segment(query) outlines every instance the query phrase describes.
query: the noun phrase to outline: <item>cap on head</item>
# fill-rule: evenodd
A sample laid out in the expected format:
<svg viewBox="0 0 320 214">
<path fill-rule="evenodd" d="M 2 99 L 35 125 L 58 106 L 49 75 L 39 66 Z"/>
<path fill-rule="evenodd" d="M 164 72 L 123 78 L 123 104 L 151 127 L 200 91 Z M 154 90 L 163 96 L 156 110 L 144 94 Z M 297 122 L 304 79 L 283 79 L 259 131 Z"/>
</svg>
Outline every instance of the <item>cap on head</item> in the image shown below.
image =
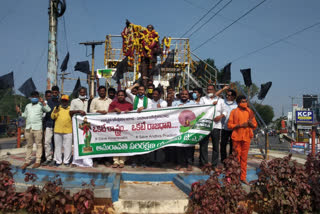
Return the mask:
<svg viewBox="0 0 320 214">
<path fill-rule="evenodd" d="M 69 96 L 67 95 L 62 95 L 61 98 L 61 100 L 65 100 L 69 101 Z"/>
</svg>

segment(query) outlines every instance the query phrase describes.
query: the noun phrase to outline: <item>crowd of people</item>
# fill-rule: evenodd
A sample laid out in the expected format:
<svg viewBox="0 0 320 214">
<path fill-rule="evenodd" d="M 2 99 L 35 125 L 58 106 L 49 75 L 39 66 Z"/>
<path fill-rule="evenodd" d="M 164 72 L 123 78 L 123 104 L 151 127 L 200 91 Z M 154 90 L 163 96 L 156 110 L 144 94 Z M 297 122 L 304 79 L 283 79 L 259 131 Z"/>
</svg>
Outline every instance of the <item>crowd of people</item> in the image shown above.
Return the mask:
<svg viewBox="0 0 320 214">
<path fill-rule="evenodd" d="M 168 85 L 165 95 L 162 88 L 156 88 L 152 82 L 148 82 L 148 87 L 136 83 L 125 90 L 116 91 L 113 87 L 108 89 L 104 86 L 99 86 L 97 90 L 98 94 L 96 98 L 87 99 L 87 89 L 82 86 L 78 92 L 78 97 L 71 100 L 68 95 L 60 95 L 59 88 L 55 86 L 45 92 L 45 100 L 39 96 L 39 92 L 35 91 L 31 94 L 30 102 L 25 108 L 23 113 L 19 107 L 16 107 L 16 112 L 26 119 L 25 135 L 27 143 L 25 163 L 20 167 L 24 169 L 31 165 L 33 144 L 36 144 L 36 160 L 32 168 L 49 165 L 58 167 L 62 164 L 66 166 L 94 166 L 99 162 L 114 168 L 123 168 L 126 164 L 130 163 L 132 167 L 153 165 L 160 166 L 166 162 L 174 163 L 174 169 L 179 170 L 184 167 L 191 172 L 194 161 L 194 146 L 188 147 L 168 147 L 146 154 L 129 157 L 97 158 L 76 159 L 72 157 L 72 117 L 77 114 L 84 115 L 91 113 L 107 114 L 112 112 L 121 113 L 132 111 L 141 112 L 145 109 L 149 109 L 184 106 L 189 105 L 215 105 L 215 116 L 213 120 L 213 129 L 210 134 L 199 142 L 200 149 L 199 162 L 200 167 L 211 163 L 212 167 L 216 167 L 219 162 L 223 163 L 227 156 L 227 145 L 230 145 L 229 154 L 236 150 L 241 167 L 241 181 L 246 182 L 246 175 L 247 157 L 253 132 L 257 125 L 253 112 L 248 107 L 246 97 L 242 95 L 237 96 L 237 92 L 226 86 L 217 92 L 214 85 L 207 85 L 205 96 L 202 88 L 196 88 L 191 91 L 184 89 L 176 94 L 173 88 Z M 212 160 L 209 160 L 208 147 L 211 137 L 212 147 Z"/>
</svg>

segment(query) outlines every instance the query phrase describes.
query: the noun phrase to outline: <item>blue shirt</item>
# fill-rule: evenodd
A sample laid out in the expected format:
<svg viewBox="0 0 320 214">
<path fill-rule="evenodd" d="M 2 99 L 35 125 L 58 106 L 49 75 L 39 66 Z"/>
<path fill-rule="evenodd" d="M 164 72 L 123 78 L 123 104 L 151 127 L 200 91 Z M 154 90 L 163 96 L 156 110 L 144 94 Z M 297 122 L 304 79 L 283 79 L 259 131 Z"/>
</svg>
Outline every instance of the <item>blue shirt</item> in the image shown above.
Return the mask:
<svg viewBox="0 0 320 214">
<path fill-rule="evenodd" d="M 196 103 L 192 100 L 188 100 L 184 103 L 180 100 L 176 100 L 178 101 L 174 101 L 172 104 L 172 106 L 187 105 L 195 105 Z"/>
</svg>

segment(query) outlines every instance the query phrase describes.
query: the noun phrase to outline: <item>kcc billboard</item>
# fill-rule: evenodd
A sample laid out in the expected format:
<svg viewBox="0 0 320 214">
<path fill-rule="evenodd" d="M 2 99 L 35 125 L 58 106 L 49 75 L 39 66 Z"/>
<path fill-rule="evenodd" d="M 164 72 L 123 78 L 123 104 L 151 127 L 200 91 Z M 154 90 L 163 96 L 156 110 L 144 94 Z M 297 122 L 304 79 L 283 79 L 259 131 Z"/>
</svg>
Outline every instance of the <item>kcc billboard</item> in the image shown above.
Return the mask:
<svg viewBox="0 0 320 214">
<path fill-rule="evenodd" d="M 297 110 L 296 113 L 296 122 L 299 123 L 313 123 L 314 117 L 313 111 L 307 111 L 301 110 Z"/>
</svg>

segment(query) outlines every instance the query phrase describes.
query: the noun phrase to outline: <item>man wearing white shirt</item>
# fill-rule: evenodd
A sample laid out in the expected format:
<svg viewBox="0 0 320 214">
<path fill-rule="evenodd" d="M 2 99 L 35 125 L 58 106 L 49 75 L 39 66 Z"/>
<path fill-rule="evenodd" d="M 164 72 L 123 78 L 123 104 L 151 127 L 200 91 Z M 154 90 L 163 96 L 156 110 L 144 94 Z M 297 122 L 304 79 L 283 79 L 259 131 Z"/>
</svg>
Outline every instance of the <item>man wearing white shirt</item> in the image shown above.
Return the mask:
<svg viewBox="0 0 320 214">
<path fill-rule="evenodd" d="M 160 89 L 156 88 L 153 91 L 153 95 L 152 106 L 153 110 L 155 108 L 163 108 L 167 107 L 167 102 L 165 100 L 161 99 L 161 93 Z"/>
<path fill-rule="evenodd" d="M 142 84 L 140 87 L 139 83 L 135 83 L 133 86 L 129 87 L 126 91 L 127 95 L 133 102 L 133 110 L 138 110 L 136 111 L 140 113 L 143 109 L 151 109 L 152 107 L 152 103 L 151 99 L 147 98 L 145 94 L 145 88 Z M 138 91 L 137 95 L 132 94 L 131 91 L 131 90 L 136 87 L 138 87 Z"/>
<path fill-rule="evenodd" d="M 87 111 L 88 102 L 87 95 L 87 91 L 85 87 L 81 87 L 79 91 L 79 95 L 78 98 L 74 99 L 71 101 L 70 110 L 70 115 L 72 116 L 75 114 L 79 114 L 83 116 L 86 115 Z M 79 159 L 75 159 L 75 156 L 73 159 L 72 165 L 75 165 L 83 167 L 92 167 L 93 165 L 93 163 L 92 158 Z"/>
<path fill-rule="evenodd" d="M 108 113 L 109 105 L 111 104 L 112 100 L 106 96 L 106 87 L 104 86 L 99 86 L 98 91 L 99 97 L 93 99 L 90 105 L 90 112 L 93 113 L 107 114 Z"/>
<path fill-rule="evenodd" d="M 233 90 L 225 87 L 224 89 L 227 90 L 226 96 L 226 100 L 224 100 L 224 108 L 226 113 L 225 118 L 222 119 L 223 127 L 221 137 L 221 146 L 220 150 L 221 154 L 221 162 L 223 162 L 227 157 L 227 153 L 226 148 L 229 141 L 230 143 L 230 147 L 229 154 L 232 154 L 232 138 L 231 140 L 232 130 L 230 129 L 228 129 L 228 123 L 230 114 L 232 110 L 237 108 L 238 106 L 235 100 L 237 95 L 236 91 Z"/>
<path fill-rule="evenodd" d="M 131 89 L 131 92 L 129 88 L 125 91 L 127 96 L 125 97 L 125 101 L 126 101 L 132 104 L 133 102 L 133 101 L 129 96 L 128 98 L 128 93 L 130 93 L 134 95 L 134 98 L 137 94 L 138 89 L 139 88 L 135 87 Z"/>
<path fill-rule="evenodd" d="M 177 147 L 178 164 L 175 168 L 175 170 L 179 170 L 184 167 L 188 168 L 187 169 L 187 171 L 192 171 L 192 147 Z M 189 100 L 189 94 L 188 90 L 182 90 L 180 93 L 180 95 L 181 99 L 173 102 L 172 105 L 173 106 L 177 106 L 175 107 L 190 105 L 195 105 L 195 103 L 193 100 Z"/>
<path fill-rule="evenodd" d="M 223 99 L 215 95 L 216 91 L 213 85 L 208 85 L 207 88 L 207 96 L 202 97 L 199 104 L 202 105 L 211 104 L 215 105 L 215 117 L 213 120 L 213 129 L 211 133 L 201 141 L 200 142 L 200 165 L 204 165 L 208 163 L 208 148 L 209 138 L 211 135 L 213 147 L 212 150 L 212 166 L 215 167 L 217 166 L 219 158 L 219 145 L 221 133 L 222 125 L 221 121 L 223 117 L 225 117 L 226 113 L 224 110 L 224 103 Z"/>
<path fill-rule="evenodd" d="M 151 99 L 147 98 L 145 94 L 145 86 L 141 85 L 138 84 L 140 83 L 135 83 L 133 86 L 129 87 L 126 91 L 127 95 L 133 102 L 133 110 L 137 110 L 138 113 L 145 109 L 151 109 L 152 107 L 152 103 Z M 135 161 L 142 165 L 143 168 L 145 168 L 149 161 L 148 154 L 144 155 L 140 155 L 136 158 L 133 158 L 133 162 L 132 167 L 135 167 L 136 165 Z M 138 87 L 138 90 L 137 95 L 132 94 L 131 90 L 136 87 Z"/>
<path fill-rule="evenodd" d="M 106 91 L 107 91 L 105 86 L 99 86 L 98 91 L 99 97 L 93 99 L 90 105 L 90 113 L 94 113 L 107 114 L 109 109 L 110 103 L 111 105 L 112 100 L 106 96 Z M 105 158 L 98 159 L 101 161 L 99 162 L 103 161 L 105 166 L 107 166 L 107 167 L 111 165 L 110 163 L 112 160 L 113 159 L 109 157 L 105 157 Z"/>
</svg>

